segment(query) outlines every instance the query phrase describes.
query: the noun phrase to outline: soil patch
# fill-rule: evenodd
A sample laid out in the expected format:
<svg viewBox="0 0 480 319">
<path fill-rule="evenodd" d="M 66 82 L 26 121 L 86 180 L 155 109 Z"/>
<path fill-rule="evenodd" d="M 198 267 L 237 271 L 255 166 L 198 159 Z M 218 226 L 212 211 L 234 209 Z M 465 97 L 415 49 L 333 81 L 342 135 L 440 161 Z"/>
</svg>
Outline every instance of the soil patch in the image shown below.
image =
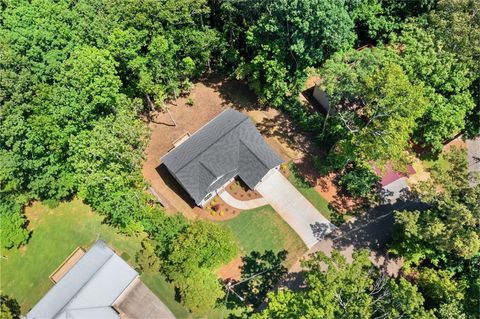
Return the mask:
<svg viewBox="0 0 480 319">
<path fill-rule="evenodd" d="M 240 280 L 241 276 L 241 267 L 243 264 L 242 260 L 242 256 L 239 256 L 233 260 L 229 263 L 225 265 L 220 268 L 217 274 L 221 278 L 225 281 L 229 280 L 233 280 L 237 281 Z"/>
<path fill-rule="evenodd" d="M 341 213 L 345 213 L 350 211 L 354 211 L 360 208 L 364 203 L 359 199 L 353 198 L 347 194 L 344 193 L 337 184 L 336 181 L 338 177 L 338 173 L 333 172 L 325 176 L 317 178 L 316 182 L 314 187 L 316 191 L 322 195 L 337 212 Z"/>
</svg>

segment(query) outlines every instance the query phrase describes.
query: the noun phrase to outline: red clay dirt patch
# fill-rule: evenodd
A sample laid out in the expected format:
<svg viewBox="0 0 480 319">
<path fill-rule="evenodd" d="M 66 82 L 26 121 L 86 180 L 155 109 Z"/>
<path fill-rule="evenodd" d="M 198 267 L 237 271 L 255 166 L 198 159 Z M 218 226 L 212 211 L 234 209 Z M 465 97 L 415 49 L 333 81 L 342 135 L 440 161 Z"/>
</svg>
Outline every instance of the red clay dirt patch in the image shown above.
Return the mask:
<svg viewBox="0 0 480 319">
<path fill-rule="evenodd" d="M 335 180 L 337 179 L 337 173 L 330 173 L 329 175 L 317 178 L 316 182 L 314 187 L 316 191 L 326 199 L 332 207 L 340 213 L 345 213 L 350 211 L 354 211 L 363 205 L 362 201 L 351 197 L 346 194 L 344 194 L 336 184 Z"/>
<path fill-rule="evenodd" d="M 225 281 L 228 280 L 236 280 L 236 281 L 240 280 L 241 274 L 241 266 L 243 265 L 242 258 L 243 257 L 239 256 L 233 260 L 229 263 L 220 268 L 217 274 L 220 277 Z"/>
</svg>

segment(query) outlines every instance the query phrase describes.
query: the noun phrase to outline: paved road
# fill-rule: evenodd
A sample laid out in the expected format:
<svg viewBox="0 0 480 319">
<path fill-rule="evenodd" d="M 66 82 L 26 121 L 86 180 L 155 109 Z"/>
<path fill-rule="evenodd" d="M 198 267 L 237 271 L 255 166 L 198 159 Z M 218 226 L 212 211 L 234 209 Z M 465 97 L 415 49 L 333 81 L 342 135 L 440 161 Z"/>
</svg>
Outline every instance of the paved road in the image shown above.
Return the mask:
<svg viewBox="0 0 480 319">
<path fill-rule="evenodd" d="M 314 245 L 302 258 L 308 258 L 310 254 L 321 251 L 329 256 L 333 249 L 339 250 L 341 254 L 345 256 L 347 260 L 351 260 L 353 251 L 360 249 L 366 249 L 370 251 L 370 260 L 378 267 L 382 269 L 391 276 L 396 276 L 403 264 L 403 260 L 390 256 L 387 252 L 387 244 L 391 241 L 394 222 L 393 212 L 397 210 L 413 210 L 417 209 L 421 210 L 426 208 L 426 205 L 420 203 L 400 201 L 394 204 L 389 204 L 381 205 L 373 209 L 368 213 L 341 226 L 334 232 L 330 234 L 323 240 Z M 302 283 L 302 274 L 299 260 L 290 268 L 288 278 L 281 284 L 285 285 L 292 289 L 297 289 L 301 287 Z"/>
<path fill-rule="evenodd" d="M 300 237 L 309 249 L 312 247 L 327 234 L 334 230 L 335 226 L 328 221 L 282 174 L 278 171 L 274 170 L 255 188 L 276 211 L 292 228 Z"/>
<path fill-rule="evenodd" d="M 467 146 L 468 158 L 468 166 L 469 172 L 480 172 L 480 136 L 475 139 L 466 141 Z"/>
<path fill-rule="evenodd" d="M 230 206 L 234 207 L 235 208 L 243 210 L 252 209 L 263 206 L 268 205 L 268 203 L 266 199 L 262 197 L 263 198 L 259 198 L 250 200 L 242 201 L 244 200 L 239 200 L 235 198 L 225 190 L 220 191 L 217 195 Z"/>
</svg>

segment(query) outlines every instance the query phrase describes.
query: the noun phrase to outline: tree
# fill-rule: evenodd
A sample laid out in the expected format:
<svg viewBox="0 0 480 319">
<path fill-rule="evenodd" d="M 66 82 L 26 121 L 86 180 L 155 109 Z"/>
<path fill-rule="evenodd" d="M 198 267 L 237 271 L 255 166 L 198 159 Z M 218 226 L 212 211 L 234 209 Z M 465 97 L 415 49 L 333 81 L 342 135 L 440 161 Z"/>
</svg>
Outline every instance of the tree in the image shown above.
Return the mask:
<svg viewBox="0 0 480 319">
<path fill-rule="evenodd" d="M 256 23 L 247 31 L 246 38 L 247 43 L 252 53 L 252 57 L 240 70 L 241 77 L 246 78 L 259 97 L 262 102 L 280 106 L 287 96 L 297 94 L 305 74 L 305 68 L 316 66 L 336 51 L 350 48 L 354 41 L 353 23 L 342 1 L 318 0 L 302 0 L 290 1 L 282 0 L 272 2 L 267 5 L 263 14 Z"/>
<path fill-rule="evenodd" d="M 430 208 L 423 212 L 415 211 L 401 211 L 395 213 L 395 221 L 397 228 L 393 249 L 397 253 L 405 257 L 407 266 L 410 263 L 417 264 L 422 260 L 427 258 L 435 262 L 453 255 L 463 259 L 471 259 L 480 252 L 480 236 L 478 232 L 480 225 L 480 187 L 470 187 L 465 150 L 453 150 L 453 151 L 446 155 L 446 159 L 449 163 L 448 167 L 436 165 L 432 168 L 431 181 L 420 184 L 417 190 L 419 198 L 429 204 Z"/>
<path fill-rule="evenodd" d="M 432 308 L 438 305 L 447 304 L 455 302 L 461 303 L 464 298 L 464 284 L 453 279 L 455 274 L 453 272 L 446 270 L 437 270 L 429 268 L 422 268 L 418 282 L 418 286 L 420 290 L 425 297 L 426 301 L 426 306 Z"/>
<path fill-rule="evenodd" d="M 478 13 L 480 6 L 479 2 L 474 0 L 458 0 L 454 1 L 440 0 L 435 9 L 428 16 L 429 23 L 438 40 L 445 49 L 454 54 L 463 62 L 468 65 L 470 76 L 473 82 L 471 88 L 472 93 L 475 98 L 476 104 L 475 108 L 469 113 L 466 119 L 467 123 L 465 127 L 469 135 L 480 135 L 480 65 L 478 61 L 480 58 L 480 19 Z"/>
<path fill-rule="evenodd" d="M 198 220 L 194 222 L 183 232 L 178 235 L 172 243 L 168 251 L 166 260 L 164 260 L 163 267 L 167 275 L 174 281 L 178 281 L 178 278 L 183 278 L 200 267 L 211 270 L 232 260 L 237 255 L 237 245 L 232 233 L 221 228 L 217 225 L 210 222 Z"/>
<path fill-rule="evenodd" d="M 241 275 L 240 281 L 246 280 L 244 283 L 239 285 L 236 289 L 240 295 L 242 295 L 245 300 L 255 308 L 259 306 L 265 299 L 267 293 L 277 285 L 282 278 L 286 275 L 288 270 L 283 264 L 287 256 L 287 251 L 283 250 L 275 254 L 273 251 L 269 250 L 262 253 L 254 251 L 242 258 Z"/>
<path fill-rule="evenodd" d="M 366 251 L 355 252 L 353 261 L 350 265 L 338 251 L 333 251 L 332 256 L 328 257 L 322 253 L 318 253 L 303 263 L 305 274 L 305 289 L 294 293 L 288 289 L 282 289 L 275 293 L 270 293 L 268 306 L 263 312 L 254 315 L 253 318 L 294 318 L 298 317 L 307 318 L 387 318 L 411 317 L 420 318 L 434 318 L 432 314 L 423 308 L 423 296 L 418 293 L 417 289 L 404 279 L 400 279 L 397 283 L 394 279 L 390 279 L 373 268 Z"/>
<path fill-rule="evenodd" d="M 29 236 L 29 232 L 26 228 L 25 230 L 26 218 L 18 212 L 13 212 L 9 211 L 3 212 L 4 207 L 0 207 L 2 210 L 0 213 L 0 217 L 1 221 L 0 226 L 0 241 L 3 247 L 9 248 L 22 246 L 20 245 L 25 244 Z"/>
<path fill-rule="evenodd" d="M 139 271 L 143 273 L 154 272 L 158 272 L 160 268 L 160 262 L 155 252 L 155 248 L 152 242 L 148 239 L 144 239 L 141 243 L 142 249 L 136 254 L 136 261 L 139 267 Z"/>
<path fill-rule="evenodd" d="M 366 197 L 374 191 L 379 178 L 372 170 L 369 166 L 362 164 L 355 164 L 352 168 L 347 171 L 340 179 L 340 185 L 345 189 L 352 195 L 355 196 Z"/>
<path fill-rule="evenodd" d="M 19 319 L 21 314 L 20 307 L 17 301 L 14 299 L 6 295 L 0 295 L 0 319 Z"/>
<path fill-rule="evenodd" d="M 182 303 L 193 312 L 198 315 L 203 315 L 209 310 L 213 309 L 218 299 L 223 298 L 224 294 L 225 294 L 215 274 L 207 269 L 201 268 L 197 268 L 190 273 L 176 281 Z"/>
<path fill-rule="evenodd" d="M 405 152 L 409 141 L 416 126 L 416 120 L 424 114 L 426 107 L 426 101 L 424 97 L 423 85 L 415 85 L 411 83 L 401 67 L 392 61 L 394 57 L 391 53 L 387 52 L 366 49 L 362 51 L 351 51 L 345 54 L 338 54 L 330 60 L 326 62 L 321 72 L 324 78 L 322 85 L 329 97 L 330 103 L 335 110 L 331 112 L 328 133 L 323 135 L 324 139 L 334 139 L 334 145 L 331 149 L 329 157 L 330 164 L 334 169 L 342 168 L 352 161 L 366 163 L 372 161 L 402 163 L 406 160 Z"/>
<path fill-rule="evenodd" d="M 434 151 L 440 151 L 444 142 L 462 131 L 465 127 L 465 118 L 474 107 L 474 102 L 469 88 L 473 80 L 466 64 L 460 60 L 456 54 L 448 52 L 443 48 L 443 44 L 435 38 L 432 31 L 428 30 L 427 26 L 419 22 L 415 24 L 411 23 L 404 25 L 398 40 L 400 46 L 398 50 L 400 63 L 413 83 L 423 83 L 425 87 L 425 96 L 428 101 L 428 106 L 426 112 L 419 121 L 419 125 L 414 134 L 414 139 L 424 146 L 432 147 Z"/>
</svg>

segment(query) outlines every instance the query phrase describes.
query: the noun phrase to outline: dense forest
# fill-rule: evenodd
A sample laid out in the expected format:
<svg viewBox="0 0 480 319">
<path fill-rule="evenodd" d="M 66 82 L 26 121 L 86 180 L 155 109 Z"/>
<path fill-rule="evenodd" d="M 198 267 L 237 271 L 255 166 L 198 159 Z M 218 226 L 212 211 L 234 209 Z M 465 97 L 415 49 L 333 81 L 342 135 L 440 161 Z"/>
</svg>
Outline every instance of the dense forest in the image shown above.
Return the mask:
<svg viewBox="0 0 480 319">
<path fill-rule="evenodd" d="M 140 170 L 149 133 L 142 117 L 152 111 L 165 109 L 169 100 L 189 91 L 194 81 L 215 73 L 245 81 L 257 96 L 261 104 L 277 108 L 290 115 L 303 130 L 314 133 L 329 152 L 321 171 L 347 170 L 351 178 L 370 174 L 365 165 L 373 161 L 403 163 L 413 145 L 426 149 L 433 158 L 441 152 L 443 143 L 460 134 L 469 137 L 480 134 L 480 1 L 470 0 L 133 0 L 0 0 L 0 193 L 1 245 L 13 249 L 27 242 L 30 236 L 23 212 L 25 205 L 38 200 L 52 206 L 77 195 L 121 232 L 132 235 L 145 230 L 149 235 L 139 258 L 146 268 L 159 267 L 176 284 L 184 304 L 198 314 L 213 306 L 224 293 L 212 269 L 234 257 L 237 249 L 231 235 L 206 222 L 189 222 L 179 215 L 171 218 L 151 202 Z M 373 270 L 362 253 L 351 266 L 339 256 L 320 256 L 305 264 L 307 289 L 301 292 L 282 291 L 270 294 L 270 304 L 257 318 L 473 318 L 478 315 L 480 284 L 480 186 L 469 188 L 464 156 L 451 156 L 451 172 L 435 167 L 431 185 L 423 185 L 415 194 L 431 207 L 425 213 L 396 212 L 397 231 L 391 250 L 404 257 L 411 276 L 388 280 Z M 320 74 L 323 88 L 338 111 L 326 114 L 308 112 L 296 98 L 310 74 Z M 327 273 L 318 270 L 320 261 L 332 265 Z"/>
</svg>

